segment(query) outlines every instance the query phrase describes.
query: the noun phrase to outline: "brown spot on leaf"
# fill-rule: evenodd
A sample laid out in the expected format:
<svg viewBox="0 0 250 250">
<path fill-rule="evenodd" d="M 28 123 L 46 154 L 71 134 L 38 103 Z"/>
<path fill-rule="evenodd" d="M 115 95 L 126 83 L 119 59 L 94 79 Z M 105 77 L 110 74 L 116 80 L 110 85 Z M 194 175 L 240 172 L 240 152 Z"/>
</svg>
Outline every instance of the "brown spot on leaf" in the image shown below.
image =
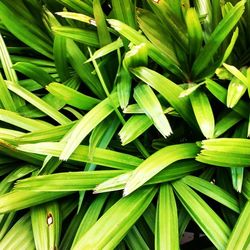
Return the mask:
<svg viewBox="0 0 250 250">
<path fill-rule="evenodd" d="M 48 213 L 47 218 L 47 222 L 48 226 L 52 225 L 53 223 L 53 217 L 51 213 Z"/>
</svg>

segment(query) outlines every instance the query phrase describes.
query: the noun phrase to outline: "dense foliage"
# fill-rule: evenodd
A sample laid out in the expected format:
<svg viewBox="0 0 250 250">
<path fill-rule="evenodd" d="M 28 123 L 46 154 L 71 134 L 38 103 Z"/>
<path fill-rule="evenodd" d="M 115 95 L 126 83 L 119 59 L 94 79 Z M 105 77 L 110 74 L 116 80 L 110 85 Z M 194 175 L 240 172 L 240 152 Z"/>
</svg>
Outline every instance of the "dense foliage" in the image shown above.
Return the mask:
<svg viewBox="0 0 250 250">
<path fill-rule="evenodd" d="M 190 0 L 56 0 L 0 0 L 0 222 L 0 249 L 66 249 L 171 249 L 196 249 L 200 241 L 199 249 L 250 249 L 250 175 L 247 169 L 250 165 L 250 133 L 249 116 L 250 76 L 250 1 Z M 186 244 L 185 232 L 195 233 L 195 238 Z"/>
</svg>

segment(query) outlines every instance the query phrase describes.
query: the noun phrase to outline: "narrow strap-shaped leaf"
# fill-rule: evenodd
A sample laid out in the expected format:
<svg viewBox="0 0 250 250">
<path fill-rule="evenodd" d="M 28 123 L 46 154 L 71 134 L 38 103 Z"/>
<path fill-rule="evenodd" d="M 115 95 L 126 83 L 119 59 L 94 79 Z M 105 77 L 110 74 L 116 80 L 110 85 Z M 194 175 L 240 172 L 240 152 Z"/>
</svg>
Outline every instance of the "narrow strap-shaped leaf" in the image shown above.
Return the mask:
<svg viewBox="0 0 250 250">
<path fill-rule="evenodd" d="M 52 77 L 45 71 L 40 67 L 28 62 L 17 62 L 13 67 L 15 70 L 21 73 L 34 80 L 43 86 L 45 86 L 45 85 L 55 81 L 56 80 Z"/>
<path fill-rule="evenodd" d="M 188 99 L 186 98 L 179 98 L 180 95 L 183 90 L 182 88 L 173 82 L 156 72 L 145 67 L 137 67 L 139 68 L 132 69 L 131 72 L 136 76 L 156 90 L 164 97 L 181 116 L 193 127 L 195 127 L 194 123 L 194 119 L 192 113 L 191 107 Z M 171 91 L 168 90 L 171 89 Z"/>
<path fill-rule="evenodd" d="M 198 76 L 208 65 L 211 60 L 217 51 L 217 50 L 227 36 L 237 23 L 241 17 L 244 11 L 244 7 L 245 1 L 240 1 L 233 7 L 216 27 L 215 29 L 209 38 L 206 44 L 203 49 L 198 56 L 195 61 L 192 68 L 192 72 L 194 76 Z"/>
<path fill-rule="evenodd" d="M 88 162 L 93 163 L 99 165 L 107 166 L 120 169 L 134 169 L 134 167 L 139 165 L 142 161 L 140 158 L 127 154 L 100 148 L 96 148 L 92 158 L 89 158 L 89 146 L 80 145 L 71 155 L 69 159 L 82 162 Z M 58 157 L 63 149 L 65 148 L 65 142 L 54 143 L 52 142 L 41 142 L 43 143 L 31 144 L 27 144 L 19 145 L 16 149 L 27 152 L 53 156 Z"/>
<path fill-rule="evenodd" d="M 156 225 L 157 227 L 156 231 L 155 248 L 157 250 L 166 249 L 172 250 L 179 249 L 179 244 L 178 225 L 177 208 L 172 188 L 170 184 L 161 184 L 158 198 L 157 213 L 157 221 Z"/>
<path fill-rule="evenodd" d="M 244 249 L 248 249 L 250 245 L 249 244 L 249 240 L 250 234 L 249 236 L 250 228 L 249 222 L 250 218 L 250 201 L 248 201 L 245 205 L 245 206 L 238 219 L 230 237 L 226 248 L 228 250 L 232 249 L 239 250 Z"/>
<path fill-rule="evenodd" d="M 85 115 L 72 129 L 69 133 L 70 133 L 69 137 L 65 146 L 60 156 L 60 159 L 65 160 L 67 160 L 77 147 L 88 134 L 103 120 L 117 108 L 119 104 L 118 103 L 117 93 L 113 93 L 115 94 L 112 94 L 107 98 L 98 104 Z"/>
<path fill-rule="evenodd" d="M 240 121 L 242 120 L 242 118 L 239 114 L 232 110 L 223 116 L 222 116 L 220 120 L 216 123 L 214 133 L 214 137 L 216 138 L 218 137 L 227 131 L 236 124 Z"/>
<path fill-rule="evenodd" d="M 179 160 L 193 158 L 194 158 L 200 149 L 193 143 L 187 143 L 185 144 L 181 144 L 168 146 L 158 151 L 153 154 L 139 165 L 133 172 L 131 176 L 130 176 L 124 189 L 124 194 L 125 196 L 131 193 L 137 189 L 154 176 L 166 167 L 170 165 L 170 164 Z"/>
<path fill-rule="evenodd" d="M 196 119 L 203 134 L 206 138 L 212 138 L 214 135 L 214 117 L 212 109 L 208 98 L 206 94 L 203 90 L 199 89 L 195 90 L 190 96 L 191 104 L 193 108 Z"/>
<path fill-rule="evenodd" d="M 77 42 L 79 42 L 89 46 L 97 47 L 98 49 L 99 45 L 98 37 L 95 31 L 87 30 L 65 26 L 53 26 L 52 29 L 55 34 L 58 35 L 62 36 L 66 38 L 69 38 Z"/>
<path fill-rule="evenodd" d="M 16 249 L 20 248 L 20 246 L 24 249 L 28 249 L 32 250 L 35 249 L 34 241 L 32 231 L 30 218 L 30 214 L 28 213 L 27 213 L 18 220 L 1 241 L 0 244 L 0 248 L 3 249 Z"/>
<path fill-rule="evenodd" d="M 163 110 L 160 103 L 158 99 L 151 88 L 148 85 L 144 84 L 139 84 L 134 90 L 134 97 L 136 101 L 139 105 L 145 112 L 148 117 L 152 119 L 155 126 L 164 137 L 166 137 L 172 134 L 172 130 L 168 121 L 166 117 L 163 112 Z"/>
<path fill-rule="evenodd" d="M 82 13 L 86 13 L 84 12 L 91 14 L 93 14 L 93 9 L 91 5 L 91 4 L 86 3 L 86 1 L 84 2 L 80 1 L 76 1 L 75 3 L 75 1 L 67 0 L 59 0 L 59 2 L 60 2 L 65 6 L 70 8 L 68 9 L 74 9 L 72 10 Z"/>
<path fill-rule="evenodd" d="M 147 182 L 146 181 L 145 185 L 151 185 L 153 184 L 166 182 L 177 179 L 181 178 L 190 172 L 193 172 L 203 167 L 193 161 L 189 162 L 187 161 L 183 161 L 185 162 L 177 162 L 172 164 L 167 168 L 163 170 L 153 177 Z M 95 193 L 108 192 L 112 191 L 121 190 L 125 188 L 126 183 L 133 173 L 130 170 L 130 172 L 111 178 L 108 180 L 100 184 L 95 187 Z"/>
<path fill-rule="evenodd" d="M 105 249 L 112 249 L 117 246 L 126 233 L 137 220 L 141 216 L 152 200 L 156 192 L 156 188 L 143 188 L 145 189 L 139 190 L 130 196 L 122 198 L 116 203 L 92 226 L 90 230 L 83 235 L 73 248 L 73 250 L 78 249 L 92 249 L 94 248 L 98 250 Z M 116 230 L 116 225 L 120 224 L 119 231 Z"/>
<path fill-rule="evenodd" d="M 148 50 L 149 56 L 159 64 L 170 71 L 178 75 L 183 75 L 183 73 L 181 69 L 176 65 L 172 63 L 166 55 L 164 55 L 159 51 L 157 47 L 152 44 L 141 34 L 137 31 L 125 24 L 117 20 L 111 19 L 108 20 L 108 21 L 110 25 L 122 35 L 125 37 L 134 44 L 138 45 L 145 42 L 148 47 Z"/>
<path fill-rule="evenodd" d="M 119 134 L 122 144 L 123 145 L 125 145 L 129 143 L 137 138 L 146 131 L 149 127 L 153 125 L 153 122 L 150 118 L 145 115 L 133 115 L 124 125 L 120 131 Z"/>
<path fill-rule="evenodd" d="M 238 201 L 231 195 L 218 186 L 209 182 L 209 181 L 203 179 L 199 177 L 191 176 L 187 176 L 182 179 L 186 184 L 200 192 L 219 202 L 224 205 L 231 209 L 237 213 L 240 213 Z"/>
<path fill-rule="evenodd" d="M 48 41 L 48 37 L 46 36 L 44 32 L 42 35 L 38 35 L 38 33 L 42 34 L 40 29 L 36 32 L 34 32 L 34 29 L 37 29 L 37 26 L 35 25 L 31 27 L 29 20 L 25 19 L 22 16 L 20 19 L 20 16 L 15 14 L 15 9 L 12 5 L 12 8 L 6 4 L 6 1 L 1 1 L 0 6 L 0 11 L 1 19 L 5 26 L 9 28 L 7 29 L 12 33 L 19 39 L 26 44 L 43 55 L 47 57 L 52 59 L 53 58 L 52 53 L 52 47 L 50 43 Z M 11 16 L 12 18 L 9 17 Z"/>
<path fill-rule="evenodd" d="M 58 111 L 52 106 L 48 104 L 40 98 L 39 97 L 20 86 L 14 83 L 7 81 L 8 88 L 13 92 L 15 93 L 24 99 L 29 102 L 33 105 L 52 118 L 60 124 L 66 124 L 70 122 L 70 120 L 65 116 Z"/>
<path fill-rule="evenodd" d="M 16 111 L 16 107 L 11 95 L 3 78 L 1 74 L 0 75 L 0 91 L 1 93 L 0 100 L 3 106 L 6 110 L 9 110 L 14 112 Z"/>
<path fill-rule="evenodd" d="M 97 30 L 99 39 L 100 47 L 102 47 L 112 42 L 109 32 L 107 28 L 106 19 L 100 3 L 100 0 L 93 0 L 93 11 L 97 27 Z"/>
<path fill-rule="evenodd" d="M 214 81 L 210 79 L 206 79 L 206 86 L 209 91 L 221 102 L 226 105 L 227 92 L 225 88 L 221 86 L 217 83 Z M 238 104 L 237 105 L 233 107 L 233 110 L 240 114 L 243 117 L 247 119 L 248 119 L 248 113 L 249 107 L 248 109 L 248 104 L 242 100 L 239 100 Z"/>
<path fill-rule="evenodd" d="M 46 249 L 58 248 L 60 233 L 61 222 L 59 206 L 58 206 L 57 202 L 49 202 L 51 203 L 46 203 L 43 205 L 35 206 L 31 208 L 31 213 L 32 229 L 34 237 L 35 244 L 37 249 L 39 250 Z"/>
<path fill-rule="evenodd" d="M 73 106 L 74 107 L 85 110 L 89 110 L 94 107 L 94 106 L 100 102 L 98 99 L 85 95 L 69 87 L 58 83 L 54 82 L 45 87 L 51 94 L 64 101 L 68 104 Z"/>
<path fill-rule="evenodd" d="M 23 117 L 18 114 L 17 113 L 1 109 L 0 110 L 0 120 L 8 123 L 18 127 L 24 129 L 28 131 L 35 131 L 43 129 L 48 129 L 53 127 L 52 125 L 46 122 L 39 120 L 32 119 Z"/>
<path fill-rule="evenodd" d="M 248 139 L 232 138 L 223 138 L 219 139 L 215 139 L 207 140 L 202 141 L 202 149 L 200 154 L 196 158 L 198 161 L 209 164 L 225 167 L 245 167 L 249 165 L 250 154 L 247 150 L 250 144 L 250 142 Z"/>
<path fill-rule="evenodd" d="M 230 235 L 230 229 L 212 209 L 208 206 L 206 202 L 182 181 L 177 181 L 172 184 L 181 202 L 189 214 L 202 230 L 215 246 L 218 249 L 225 249 Z"/>
<path fill-rule="evenodd" d="M 185 19 L 186 21 L 188 34 L 189 40 L 189 50 L 192 57 L 195 58 L 197 54 L 198 55 L 202 45 L 203 38 L 202 29 L 198 15 L 195 9 L 193 8 L 188 8 L 186 14 Z"/>
<path fill-rule="evenodd" d="M 117 91 L 119 102 L 121 108 L 124 109 L 126 108 L 129 102 L 130 96 L 132 79 L 129 73 L 122 67 L 119 73 L 117 80 Z"/>
<path fill-rule="evenodd" d="M 102 195 L 98 195 L 96 199 L 92 202 L 84 215 L 77 231 L 75 235 L 74 240 L 72 244 L 72 249 L 76 243 L 80 240 L 89 229 L 95 224 L 99 217 L 102 209 L 103 209 L 104 204 L 106 201 L 108 197 L 108 194 L 100 194 Z"/>
<path fill-rule="evenodd" d="M 19 210 L 40 204 L 66 196 L 72 193 L 68 192 L 49 192 L 51 193 L 45 192 L 35 192 L 25 189 L 27 190 L 16 191 L 12 191 L 6 194 L 0 196 L 0 213 L 6 213 Z"/>
<path fill-rule="evenodd" d="M 67 39 L 66 43 L 66 47 L 68 55 L 68 58 L 71 65 L 77 73 L 82 80 L 95 95 L 100 98 L 103 98 L 105 95 L 97 76 L 91 73 L 95 70 L 94 69 L 89 63 L 85 63 L 87 60 L 87 58 L 82 52 L 75 42 L 69 39 Z"/>
</svg>

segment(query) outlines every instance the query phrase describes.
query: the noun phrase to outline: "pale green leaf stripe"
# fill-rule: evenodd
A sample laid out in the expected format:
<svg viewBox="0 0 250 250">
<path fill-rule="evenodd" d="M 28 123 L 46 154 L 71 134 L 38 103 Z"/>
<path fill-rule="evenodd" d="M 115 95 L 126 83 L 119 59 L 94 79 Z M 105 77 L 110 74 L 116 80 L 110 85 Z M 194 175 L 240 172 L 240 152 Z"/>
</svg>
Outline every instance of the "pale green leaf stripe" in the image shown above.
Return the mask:
<svg viewBox="0 0 250 250">
<path fill-rule="evenodd" d="M 233 229 L 232 233 L 228 241 L 228 243 L 226 249 L 229 250 L 233 249 L 236 250 L 249 249 L 250 245 L 249 241 L 250 237 L 250 222 L 249 224 L 250 218 L 250 201 L 247 201 L 244 208 L 239 217 L 234 228 Z"/>
<path fill-rule="evenodd" d="M 101 101 L 97 99 L 86 95 L 79 92 L 69 87 L 59 83 L 53 82 L 46 86 L 46 89 L 53 95 L 58 98 L 62 100 L 66 103 L 74 107 L 85 110 L 89 110 L 93 108 L 94 106 L 100 102 Z"/>
<path fill-rule="evenodd" d="M 6 194 L 0 196 L 0 214 L 6 213 L 23 209 L 40 204 L 66 196 L 71 194 L 71 192 L 36 192 L 32 191 L 25 189 L 27 190 L 16 191 L 12 191 Z"/>
<path fill-rule="evenodd" d="M 168 146 L 160 150 L 153 154 L 145 160 L 134 170 L 132 174 L 128 180 L 126 185 L 124 189 L 124 194 L 125 196 L 131 193 L 137 189 L 154 176 L 166 167 L 175 162 L 179 160 L 187 159 L 191 158 L 195 158 L 195 157 L 199 151 L 199 149 L 195 143 L 188 143 L 184 144 L 180 144 Z"/>
<path fill-rule="evenodd" d="M 55 34 L 68 38 L 69 38 L 77 42 L 79 42 L 89 46 L 98 47 L 99 47 L 99 44 L 98 37 L 95 31 L 86 30 L 78 28 L 69 27 L 65 26 L 54 26 L 53 25 L 52 30 Z"/>
<path fill-rule="evenodd" d="M 15 141 L 19 144 L 33 143 L 38 142 L 44 142 L 51 141 L 49 142 L 58 141 L 73 127 L 73 126 L 76 122 L 74 121 L 65 125 L 60 125 L 49 128 L 45 128 L 39 129 L 33 132 L 24 134 L 18 136 Z"/>
<path fill-rule="evenodd" d="M 56 12 L 56 14 L 62 16 L 62 17 L 71 19 L 86 23 L 93 25 L 96 25 L 95 22 L 94 18 L 91 17 L 83 14 L 71 12 L 67 12 L 65 11 L 63 12 Z M 91 12 L 92 14 L 92 11 Z"/>
<path fill-rule="evenodd" d="M 61 222 L 60 213 L 60 209 L 57 202 L 51 202 L 41 205 L 32 207 L 31 210 L 31 214 L 32 230 L 33 232 L 36 249 L 39 250 L 58 248 L 59 244 Z"/>
<path fill-rule="evenodd" d="M 197 76 L 206 68 L 221 44 L 237 23 L 242 15 L 244 11 L 244 7 L 245 1 L 240 1 L 240 2 L 236 4 L 236 6 L 231 9 L 225 16 L 215 29 L 209 38 L 209 39 L 205 46 L 196 59 L 193 65 L 192 69 L 192 73 L 196 76 Z"/>
<path fill-rule="evenodd" d="M 34 241 L 33 237 L 31 224 L 30 215 L 31 214 L 27 213 L 18 220 L 15 224 L 7 233 L 0 243 L 0 249 L 20 249 L 20 245 L 23 249 L 28 249 L 32 250 L 35 249 Z"/>
<path fill-rule="evenodd" d="M 139 190 L 130 196 L 122 198 L 117 202 L 92 226 L 90 230 L 85 233 L 75 245 L 72 250 L 81 249 L 94 249 L 99 250 L 106 249 L 104 250 L 113 249 L 116 247 L 127 232 L 134 224 L 143 213 L 151 202 L 156 192 L 156 189 L 152 187 L 148 187 L 141 190 Z M 119 225 L 119 230 L 117 230 L 117 225 Z"/>
<path fill-rule="evenodd" d="M 9 110 L 15 112 L 16 110 L 15 104 L 10 93 L 4 80 L 0 72 L 0 90 L 1 94 L 0 96 L 0 100 L 3 105 L 3 107 L 7 110 Z"/>
<path fill-rule="evenodd" d="M 94 152 L 92 157 L 90 159 L 89 152 L 89 146 L 79 145 L 76 149 L 71 155 L 69 159 L 82 162 L 92 163 L 113 168 L 122 169 L 133 169 L 141 163 L 142 159 L 136 157 L 128 154 L 121 153 L 114 151 L 98 148 L 96 148 Z M 17 147 L 18 150 L 26 152 L 52 156 L 59 157 L 60 153 L 65 147 L 65 143 L 61 142 L 57 143 L 58 142 L 42 142 L 35 144 L 24 144 Z"/>
<path fill-rule="evenodd" d="M 164 113 L 160 103 L 158 99 L 151 88 L 148 85 L 144 84 L 139 84 L 134 90 L 134 97 L 136 101 L 146 114 L 148 116 L 152 119 L 155 126 L 158 130 L 164 137 L 168 137 L 171 133 L 172 135 L 172 130 L 168 121 Z"/>
<path fill-rule="evenodd" d="M 212 138 L 214 135 L 214 129 L 215 125 L 213 112 L 208 98 L 204 91 L 199 89 L 197 89 L 190 95 L 189 95 L 194 112 L 196 119 L 203 134 L 206 138 Z"/>
<path fill-rule="evenodd" d="M 178 223 L 177 208 L 175 200 L 173 191 L 171 185 L 164 183 L 166 184 L 161 184 L 158 198 L 157 211 L 156 229 L 155 250 L 161 250 L 163 249 L 168 250 L 179 250 L 179 244 Z"/>
<path fill-rule="evenodd" d="M 182 181 L 177 181 L 172 184 L 181 202 L 188 212 L 189 214 L 215 246 L 218 249 L 225 249 L 230 235 L 230 229 L 212 209 L 208 206 L 206 202 L 189 187 Z"/>
<path fill-rule="evenodd" d="M 139 68 L 132 69 L 131 72 L 136 76 L 156 90 L 163 96 L 180 115 L 193 127 L 196 127 L 193 114 L 190 103 L 188 99 L 189 98 L 179 98 L 180 95 L 183 90 L 182 88 L 173 82 L 156 72 L 145 67 L 137 67 Z"/>
<path fill-rule="evenodd" d="M 0 139 L 7 141 L 16 141 L 16 137 L 18 137 L 24 135 L 25 133 L 10 129 L 0 128 Z"/>
<path fill-rule="evenodd" d="M 74 151 L 80 144 L 85 137 L 103 120 L 110 114 L 119 106 L 117 94 L 116 92 L 112 94 L 107 98 L 98 104 L 85 115 L 71 130 L 66 144 L 60 155 L 60 159 L 63 160 L 67 160 Z"/>
<path fill-rule="evenodd" d="M 28 131 L 36 131 L 46 129 L 50 129 L 54 126 L 46 122 L 40 120 L 36 120 L 28 118 L 26 118 L 14 112 L 5 110 L 4 109 L 0 109 L 0 120 L 18 127 L 24 129 Z"/>
<path fill-rule="evenodd" d="M 187 176 L 182 179 L 186 184 L 200 192 L 219 202 L 237 213 L 240 213 L 238 201 L 230 194 L 223 189 L 216 185 L 211 183 L 208 181 L 198 177 L 189 175 L 191 176 Z"/>
<path fill-rule="evenodd" d="M 22 87 L 21 86 L 9 81 L 6 81 L 7 85 L 10 90 L 18 95 L 33 105 L 52 118 L 60 124 L 66 124 L 72 121 L 70 121 L 70 120 L 58 111 L 55 108 L 48 104 L 40 98 L 35 95 Z"/>
</svg>

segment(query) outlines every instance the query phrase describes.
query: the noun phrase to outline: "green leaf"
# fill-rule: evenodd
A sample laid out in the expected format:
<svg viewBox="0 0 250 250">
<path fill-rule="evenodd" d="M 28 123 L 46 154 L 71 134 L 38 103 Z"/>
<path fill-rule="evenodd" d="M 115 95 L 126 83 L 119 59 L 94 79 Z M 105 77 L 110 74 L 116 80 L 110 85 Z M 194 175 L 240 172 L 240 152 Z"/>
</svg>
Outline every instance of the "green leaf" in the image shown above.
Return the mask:
<svg viewBox="0 0 250 250">
<path fill-rule="evenodd" d="M 249 147 L 250 143 L 248 139 L 232 138 L 222 138 L 220 139 L 216 139 L 206 140 L 202 141 L 202 149 L 200 153 L 196 158 L 196 160 L 201 162 L 218 166 L 227 167 L 245 167 L 249 165 L 250 155 L 247 149 Z"/>
<path fill-rule="evenodd" d="M 206 79 L 206 86 L 209 91 L 221 102 L 226 105 L 227 92 L 225 88 L 224 88 L 214 81 L 210 79 Z M 237 105 L 233 107 L 234 112 L 235 111 L 243 117 L 247 119 L 248 119 L 248 104 L 245 102 L 241 100 L 237 103 Z"/>
<path fill-rule="evenodd" d="M 68 192 L 37 192 L 32 191 L 25 189 L 27 190 L 16 191 L 12 191 L 3 195 L 0 196 L 0 213 L 5 213 L 19 210 L 47 202 L 53 200 L 66 196 L 72 193 Z"/>
<path fill-rule="evenodd" d="M 129 143 L 137 138 L 146 131 L 149 127 L 153 125 L 153 122 L 150 118 L 145 115 L 133 115 L 124 125 L 120 131 L 119 134 L 122 144 L 123 145 L 125 145 Z"/>
<path fill-rule="evenodd" d="M 187 176 L 182 179 L 184 183 L 198 191 L 219 202 L 237 213 L 240 213 L 238 201 L 237 202 L 236 198 L 231 195 L 223 189 L 216 185 L 211 183 L 210 182 L 199 177 L 191 176 Z"/>
<path fill-rule="evenodd" d="M 189 47 L 190 55 L 194 58 L 199 54 L 202 44 L 203 40 L 203 36 L 202 29 L 200 22 L 199 17 L 195 9 L 193 8 L 188 8 L 186 14 L 185 18 L 187 26 L 188 35 L 189 41 Z"/>
<path fill-rule="evenodd" d="M 93 11 L 97 27 L 97 32 L 98 34 L 100 47 L 102 47 L 112 42 L 109 32 L 107 28 L 106 19 L 100 3 L 100 0 L 93 0 Z"/>
<path fill-rule="evenodd" d="M 74 107 L 85 110 L 89 110 L 94 107 L 94 106 L 100 102 L 98 99 L 94 98 L 91 97 L 81 93 L 69 87 L 59 83 L 53 82 L 46 86 L 46 89 L 53 95 L 58 98 L 62 100 L 66 103 Z"/>
<path fill-rule="evenodd" d="M 121 108 L 124 109 L 126 108 L 129 102 L 130 96 L 132 79 L 129 73 L 122 67 L 119 73 L 117 80 L 117 91 L 119 102 Z"/>
<path fill-rule="evenodd" d="M 156 188 L 143 188 L 145 189 L 139 190 L 130 196 L 122 198 L 109 209 L 80 239 L 75 245 L 73 249 L 94 249 L 92 248 L 101 249 L 113 249 L 122 239 L 126 233 L 143 213 L 148 206 L 152 200 L 156 192 Z M 119 225 L 119 232 L 117 229 L 117 225 Z"/>
<path fill-rule="evenodd" d="M 199 89 L 195 90 L 190 96 L 191 104 L 193 108 L 196 119 L 203 134 L 206 138 L 212 138 L 214 135 L 214 117 L 212 109 L 208 98 L 205 92 Z"/>
<path fill-rule="evenodd" d="M 88 46 L 99 47 L 99 44 L 98 37 L 95 31 L 88 30 L 84 29 L 70 27 L 64 26 L 54 26 L 53 25 L 52 30 L 56 35 L 64 36 L 63 37 L 71 39 L 77 42 L 83 43 L 84 44 Z"/>
<path fill-rule="evenodd" d="M 73 9 L 73 10 L 81 13 L 85 13 L 85 12 L 90 14 L 94 13 L 93 12 L 92 4 L 79 1 L 75 2 L 73 2 L 70 0 L 57 0 L 65 6 L 69 8 L 69 9 Z"/>
<path fill-rule="evenodd" d="M 35 131 L 43 129 L 49 129 L 53 127 L 54 126 L 46 122 L 40 120 L 36 120 L 28 118 L 23 117 L 18 114 L 17 113 L 1 109 L 0 110 L 0 120 L 18 127 L 28 131 Z"/>
<path fill-rule="evenodd" d="M 45 250 L 49 250 L 54 248 L 58 248 L 60 236 L 61 226 L 60 210 L 58 205 L 57 202 L 49 202 L 51 203 L 46 203 L 42 205 L 32 207 L 31 210 L 31 215 L 32 227 L 36 249 L 40 250 L 44 249 Z"/>
<path fill-rule="evenodd" d="M 0 72 L 0 91 L 1 93 L 0 100 L 4 108 L 4 109 L 15 112 L 16 110 L 15 104 L 10 93 L 4 80 Z M 0 38 L 1 40 L 1 36 Z"/>
<path fill-rule="evenodd" d="M 26 44 L 43 55 L 51 59 L 53 58 L 52 54 L 52 50 L 51 41 L 48 37 L 40 28 L 37 24 L 29 25 L 35 20 L 27 20 L 27 18 L 18 14 L 15 12 L 17 5 L 6 1 L 1 1 L 0 6 L 0 10 L 1 20 L 11 33 L 13 34 L 24 43 Z M 26 8 L 25 14 L 31 15 Z M 20 1 L 18 4 L 22 4 Z"/>
<path fill-rule="evenodd" d="M 242 120 L 242 118 L 239 114 L 234 111 L 231 111 L 221 117 L 219 121 L 218 120 L 215 126 L 214 135 L 215 139 L 227 131 L 240 121 Z"/>
<path fill-rule="evenodd" d="M 95 224 L 99 217 L 102 209 L 103 209 L 104 204 L 106 201 L 108 197 L 108 194 L 100 194 L 102 195 L 98 195 L 96 199 L 92 202 L 84 215 L 84 216 L 82 219 L 73 241 L 72 248 L 74 248 L 74 246 L 94 224 Z"/>
<path fill-rule="evenodd" d="M 60 124 L 66 124 L 70 122 L 70 120 L 65 116 L 58 111 L 52 106 L 47 103 L 43 100 L 34 94 L 25 89 L 19 85 L 16 84 L 12 82 L 6 81 L 7 85 L 10 90 L 18 95 L 33 105 L 52 118 Z"/>
<path fill-rule="evenodd" d="M 166 78 L 158 73 L 145 67 L 137 67 L 139 68 L 132 69 L 131 72 L 140 79 L 149 85 L 161 94 L 172 106 L 192 127 L 195 127 L 191 109 L 189 101 L 187 98 L 179 98 L 180 95 L 183 90 L 182 88 L 170 80 Z M 171 91 L 168 90 L 171 89 Z"/>
<path fill-rule="evenodd" d="M 81 79 L 95 95 L 99 98 L 103 98 L 105 95 L 101 85 L 96 75 L 95 75 L 91 73 L 95 70 L 94 69 L 90 64 L 86 63 L 87 59 L 87 58 L 76 44 L 75 42 L 69 39 L 67 39 L 66 43 L 66 47 L 68 55 L 68 59 L 71 65 Z"/>
<path fill-rule="evenodd" d="M 60 158 L 62 160 L 67 160 L 77 147 L 88 134 L 103 120 L 110 114 L 114 111 L 114 109 L 118 107 L 118 100 L 116 92 L 104 100 L 97 105 L 86 114 L 71 130 L 65 146 L 61 153 Z"/>
<path fill-rule="evenodd" d="M 203 49 L 199 54 L 194 63 L 192 69 L 192 73 L 195 77 L 199 76 L 202 72 L 207 67 L 220 46 L 226 38 L 227 36 L 235 26 L 238 22 L 242 15 L 244 11 L 244 7 L 245 1 L 240 1 L 229 11 L 216 27 L 215 29 L 209 38 L 206 44 Z"/>
<path fill-rule="evenodd" d="M 95 149 L 93 156 L 90 160 L 89 155 L 89 147 L 87 146 L 81 145 L 71 154 L 70 159 L 75 161 L 92 163 L 113 168 L 122 169 L 134 169 L 134 167 L 139 165 L 142 161 L 140 158 L 127 154 L 109 150 L 98 148 Z M 33 153 L 58 157 L 63 149 L 65 148 L 65 142 L 54 143 L 52 142 L 42 142 L 35 144 L 24 144 L 17 147 L 18 150 Z"/>
<path fill-rule="evenodd" d="M 144 184 L 149 185 L 161 183 L 170 181 L 181 178 L 186 175 L 199 169 L 203 167 L 197 163 L 199 162 L 191 161 L 179 161 L 175 163 L 173 163 L 168 167 L 157 174 Z M 117 176 L 109 179 L 100 184 L 95 187 L 95 193 L 107 192 L 119 190 L 124 189 L 125 186 L 128 180 L 131 176 L 132 175 L 132 171 L 129 172 L 124 174 L 122 174 Z"/>
<path fill-rule="evenodd" d="M 27 213 L 18 220 L 13 227 L 12 227 L 1 241 L 0 244 L 0 248 L 3 249 L 16 249 L 20 248 L 21 245 L 22 249 L 26 250 L 31 249 L 29 250 L 35 249 L 34 241 L 32 231 L 30 218 L 30 214 L 28 213 Z"/>
<path fill-rule="evenodd" d="M 249 223 L 248 224 L 250 217 L 250 202 L 248 201 L 245 205 L 243 210 L 240 215 L 232 232 L 228 241 L 227 247 L 226 248 L 227 250 L 232 249 L 238 250 L 243 249 L 248 249 L 249 247 L 249 239 L 250 235 L 249 234 L 250 230 Z"/>
<path fill-rule="evenodd" d="M 41 85 L 44 86 L 50 83 L 55 81 L 56 80 L 52 77 L 45 71 L 40 67 L 31 63 L 27 62 L 17 62 L 13 67 L 15 70 L 27 76 L 27 77 L 32 79 Z"/>
<path fill-rule="evenodd" d="M 196 144 L 190 143 L 185 143 L 187 144 L 172 145 L 164 148 L 156 152 L 144 161 L 134 170 L 132 174 L 129 178 L 124 189 L 124 196 L 128 195 L 137 189 L 154 176 L 166 167 L 170 165 L 170 164 L 179 160 L 185 159 L 194 158 L 198 152 L 198 148 Z"/>
<path fill-rule="evenodd" d="M 225 249 L 230 235 L 230 229 L 212 209 L 208 206 L 206 202 L 182 181 L 177 181 L 172 184 L 181 202 L 189 214 L 202 230 L 205 234 L 215 246 L 218 249 Z"/>
<path fill-rule="evenodd" d="M 61 81 L 63 81 L 62 82 L 67 80 L 70 78 L 70 74 L 67 62 L 66 43 L 66 38 L 59 35 L 55 35 L 53 47 L 53 52 L 56 69 Z"/>
<path fill-rule="evenodd" d="M 138 44 L 144 43 L 147 45 L 148 49 L 148 53 L 150 57 L 154 60 L 160 65 L 172 72 L 178 75 L 183 75 L 183 73 L 179 66 L 174 65 L 168 58 L 168 57 L 160 52 L 157 47 L 152 44 L 142 35 L 137 31 L 125 24 L 117 20 L 111 19 L 107 20 L 111 26 L 123 36 L 125 37 L 135 45 L 140 45 Z"/>
<path fill-rule="evenodd" d="M 168 249 L 170 250 L 179 249 L 179 244 L 178 225 L 177 208 L 172 188 L 170 184 L 161 184 L 158 198 L 157 211 L 157 218 L 156 229 L 155 249 Z"/>
<path fill-rule="evenodd" d="M 134 90 L 134 97 L 136 101 L 150 119 L 152 119 L 155 126 L 164 137 L 168 137 L 171 133 L 172 135 L 172 130 L 168 121 L 166 117 L 163 112 L 163 110 L 160 103 L 158 99 L 151 88 L 148 85 L 144 84 L 139 84 Z"/>
</svg>

